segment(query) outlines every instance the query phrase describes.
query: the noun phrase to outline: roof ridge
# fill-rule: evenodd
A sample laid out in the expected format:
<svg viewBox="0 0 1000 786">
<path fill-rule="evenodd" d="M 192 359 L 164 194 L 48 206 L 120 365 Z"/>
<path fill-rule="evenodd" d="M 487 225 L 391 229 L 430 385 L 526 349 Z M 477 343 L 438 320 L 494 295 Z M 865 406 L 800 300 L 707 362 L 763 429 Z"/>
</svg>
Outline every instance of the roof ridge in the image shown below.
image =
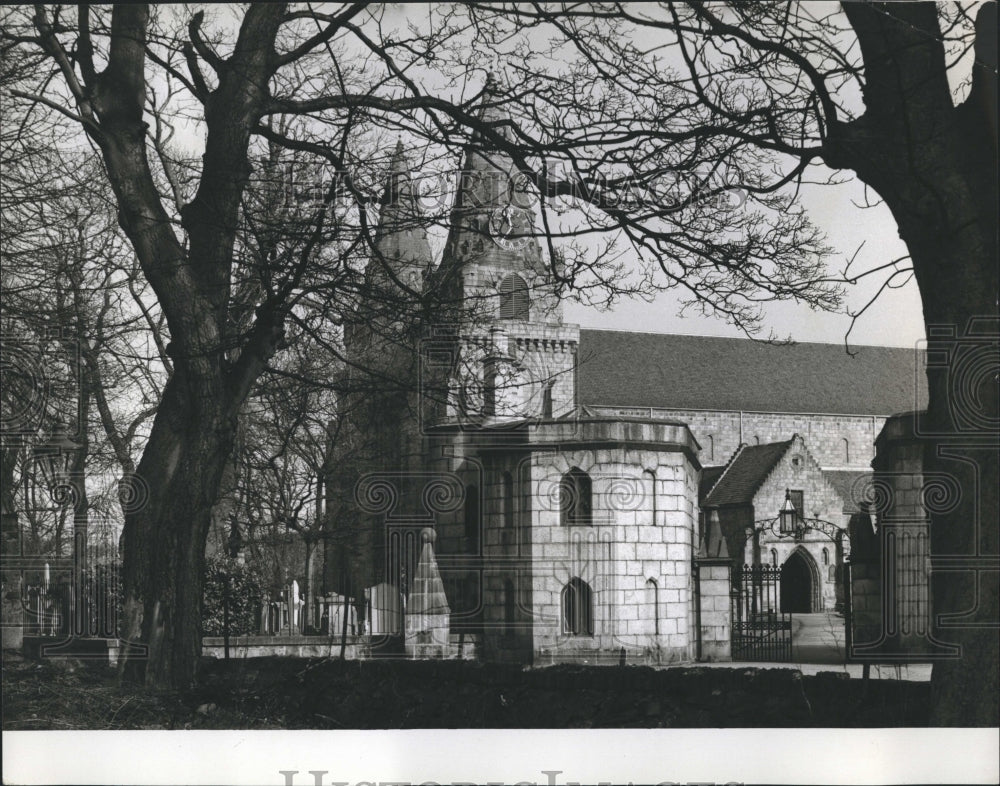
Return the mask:
<svg viewBox="0 0 1000 786">
<path fill-rule="evenodd" d="M 739 341 L 764 346 L 791 346 L 808 345 L 832 347 L 844 347 L 842 343 L 790 339 L 788 342 L 776 343 L 740 336 L 725 336 L 685 333 L 674 331 L 665 332 L 649 331 L 638 331 L 618 328 L 587 327 L 580 325 L 580 331 L 639 335 L 674 336 L 680 337 L 712 339 L 726 341 Z M 865 347 L 879 349 L 903 350 L 912 351 L 915 347 L 904 345 L 892 345 L 852 343 L 850 347 Z"/>
</svg>

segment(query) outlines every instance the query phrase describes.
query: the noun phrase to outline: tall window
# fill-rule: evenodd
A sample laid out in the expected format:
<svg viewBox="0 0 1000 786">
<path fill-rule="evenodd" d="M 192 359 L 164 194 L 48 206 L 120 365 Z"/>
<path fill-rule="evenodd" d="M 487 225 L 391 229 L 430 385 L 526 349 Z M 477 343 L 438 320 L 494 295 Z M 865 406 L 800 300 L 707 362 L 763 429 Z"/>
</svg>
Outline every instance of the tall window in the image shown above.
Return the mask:
<svg viewBox="0 0 1000 786">
<path fill-rule="evenodd" d="M 511 319 L 528 321 L 530 313 L 530 298 L 528 286 L 524 279 L 516 274 L 510 274 L 501 281 L 499 289 L 500 302 L 499 317 L 503 319 Z"/>
<path fill-rule="evenodd" d="M 464 528 L 468 551 L 478 552 L 479 548 L 480 518 L 480 499 L 478 486 L 473 484 L 466 487 L 464 510 Z"/>
<path fill-rule="evenodd" d="M 505 529 L 510 530 L 514 529 L 515 517 L 514 484 L 512 474 L 505 471 L 502 475 L 502 507 L 503 525 Z"/>
<path fill-rule="evenodd" d="M 827 548 L 822 548 L 822 561 L 824 566 L 829 565 L 829 552 Z"/>
<path fill-rule="evenodd" d="M 778 555 L 776 549 L 771 548 L 770 552 L 771 562 L 772 566 L 777 566 L 778 562 Z"/>
<path fill-rule="evenodd" d="M 554 380 L 550 380 L 545 385 L 543 390 L 542 411 L 542 418 L 553 418 L 553 389 L 555 382 Z"/>
<path fill-rule="evenodd" d="M 578 577 L 573 577 L 562 590 L 563 632 L 570 635 L 593 635 L 593 606 L 592 591 L 588 584 Z"/>
<path fill-rule="evenodd" d="M 648 602 L 651 607 L 654 619 L 654 634 L 660 635 L 660 617 L 659 600 L 658 585 L 654 578 L 649 578 L 646 582 L 647 593 L 648 597 Z"/>
<path fill-rule="evenodd" d="M 850 447 L 849 440 L 846 438 L 842 439 L 844 455 L 844 460 L 845 464 L 850 464 Z"/>
<path fill-rule="evenodd" d="M 652 524 L 655 525 L 658 523 L 657 518 L 657 488 L 655 471 L 648 469 L 643 469 L 643 478 L 649 481 L 650 498 L 651 502 L 650 506 L 652 515 Z"/>
<path fill-rule="evenodd" d="M 569 525 L 590 524 L 592 520 L 592 484 L 589 475 L 578 468 L 573 466 L 563 477 L 560 486 L 560 502 L 562 525 Z"/>
<path fill-rule="evenodd" d="M 708 435 L 707 440 L 708 456 L 709 460 L 714 461 L 715 457 L 714 440 L 714 435 Z"/>
</svg>

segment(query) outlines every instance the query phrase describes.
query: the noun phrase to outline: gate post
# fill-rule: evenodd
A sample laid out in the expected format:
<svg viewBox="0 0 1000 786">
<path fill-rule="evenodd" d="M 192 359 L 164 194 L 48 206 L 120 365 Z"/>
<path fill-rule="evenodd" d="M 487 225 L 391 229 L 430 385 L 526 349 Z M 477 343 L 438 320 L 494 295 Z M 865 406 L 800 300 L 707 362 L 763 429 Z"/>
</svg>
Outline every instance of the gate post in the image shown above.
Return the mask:
<svg viewBox="0 0 1000 786">
<path fill-rule="evenodd" d="M 696 594 L 696 615 L 698 650 L 698 661 L 728 661 L 732 659 L 731 639 L 733 629 L 731 613 L 731 579 L 732 562 L 727 558 L 699 558 L 695 560 Z"/>
</svg>

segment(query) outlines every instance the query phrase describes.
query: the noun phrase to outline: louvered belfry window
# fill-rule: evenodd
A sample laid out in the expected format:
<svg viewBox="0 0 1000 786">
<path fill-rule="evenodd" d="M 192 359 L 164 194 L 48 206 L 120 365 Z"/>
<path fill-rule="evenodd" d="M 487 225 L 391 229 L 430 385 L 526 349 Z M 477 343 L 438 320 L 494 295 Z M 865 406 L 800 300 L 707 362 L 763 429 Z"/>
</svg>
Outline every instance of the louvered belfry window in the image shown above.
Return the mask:
<svg viewBox="0 0 1000 786">
<path fill-rule="evenodd" d="M 528 285 L 520 275 L 512 274 L 504 278 L 501 282 L 499 290 L 500 296 L 500 306 L 499 315 L 501 319 L 510 319 L 528 321 L 530 313 L 530 298 Z"/>
</svg>

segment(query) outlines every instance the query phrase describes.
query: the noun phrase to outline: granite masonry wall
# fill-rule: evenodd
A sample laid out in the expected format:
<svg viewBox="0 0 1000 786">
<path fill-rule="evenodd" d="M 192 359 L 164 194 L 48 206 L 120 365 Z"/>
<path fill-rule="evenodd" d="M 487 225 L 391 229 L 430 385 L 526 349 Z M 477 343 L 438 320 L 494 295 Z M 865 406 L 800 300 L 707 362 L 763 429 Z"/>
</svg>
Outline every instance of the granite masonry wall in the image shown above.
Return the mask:
<svg viewBox="0 0 1000 786">
<path fill-rule="evenodd" d="M 692 561 L 698 467 L 681 447 L 688 438 L 685 427 L 633 423 L 595 424 L 575 423 L 578 446 L 563 445 L 558 452 L 534 452 L 531 467 L 534 507 L 531 512 L 531 606 L 534 661 L 538 663 L 612 661 L 663 663 L 692 660 L 695 645 Z M 566 523 L 560 504 L 562 479 L 573 467 L 587 474 L 592 485 L 591 523 Z M 565 594 L 573 579 L 586 583 L 592 612 L 592 630 L 572 631 L 567 627 Z M 598 430 L 607 438 L 609 426 L 631 434 L 630 445 L 584 446 Z"/>
<path fill-rule="evenodd" d="M 702 449 L 698 457 L 704 466 L 721 465 L 726 463 L 741 443 L 752 445 L 783 441 L 796 433 L 801 435 L 816 461 L 824 468 L 854 468 L 867 469 L 874 456 L 874 441 L 886 419 L 870 416 L 827 414 L 801 414 L 669 409 L 653 409 L 650 416 L 687 423 Z M 648 408 L 630 409 L 595 407 L 596 411 L 609 415 L 615 412 L 632 412 L 633 416 L 651 412 Z"/>
<path fill-rule="evenodd" d="M 727 559 L 703 560 L 699 561 L 697 568 L 698 575 L 697 588 L 699 595 L 698 599 L 697 622 L 700 626 L 701 639 L 700 660 L 707 661 L 731 661 L 731 580 L 730 576 L 731 562 Z"/>
</svg>

